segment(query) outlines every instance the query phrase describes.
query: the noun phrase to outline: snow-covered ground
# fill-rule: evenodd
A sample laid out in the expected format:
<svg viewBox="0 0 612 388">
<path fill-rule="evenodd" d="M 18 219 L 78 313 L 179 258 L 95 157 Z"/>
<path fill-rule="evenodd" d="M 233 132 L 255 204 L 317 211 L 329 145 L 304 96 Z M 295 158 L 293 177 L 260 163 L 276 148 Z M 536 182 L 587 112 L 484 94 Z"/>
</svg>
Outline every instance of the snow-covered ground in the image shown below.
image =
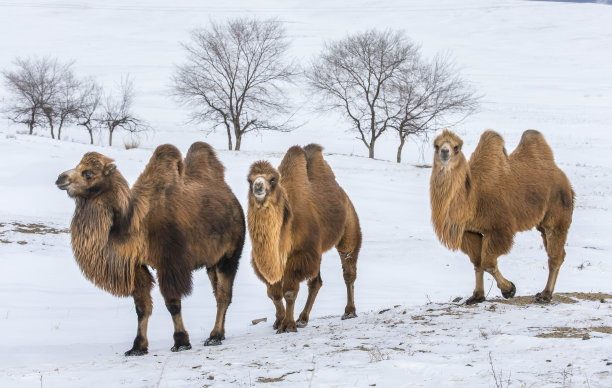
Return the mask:
<svg viewBox="0 0 612 388">
<path fill-rule="evenodd" d="M 206 3 L 191 1 L 31 1 L 0 1 L 0 68 L 7 69 L 15 56 L 48 54 L 76 61 L 75 67 L 81 75 L 94 75 L 108 87 L 130 72 L 138 89 L 136 110 L 156 128 L 136 150 L 113 148 L 82 144 L 86 139 L 78 129 L 66 130 L 67 141 L 51 141 L 43 130 L 36 137 L 19 134 L 23 129 L 2 119 L 0 128 L 0 387 L 219 386 L 566 386 L 612 387 L 612 257 L 612 156 L 612 74 L 612 7 L 608 5 L 509 0 L 313 1 L 306 3 L 268 0 Z M 178 42 L 187 39 L 188 31 L 213 19 L 247 14 L 286 20 L 295 55 L 305 60 L 318 51 L 323 41 L 367 28 L 402 28 L 430 54 L 450 49 L 466 75 L 485 96 L 481 111 L 456 128 L 464 138 L 466 155 L 471 153 L 483 129 L 492 128 L 505 135 L 508 150 L 514 149 L 523 130 L 531 127 L 543 132 L 577 192 L 577 204 L 553 303 L 545 306 L 528 303 L 547 281 L 546 255 L 537 232 L 520 233 L 510 254 L 500 259 L 500 270 L 517 285 L 517 298 L 506 303 L 488 275 L 485 279 L 489 301 L 472 308 L 460 304 L 473 290 L 473 270 L 466 255 L 445 250 L 436 239 L 429 220 L 428 185 L 430 170 L 416 166 L 431 161 L 430 145 L 413 145 L 404 153 L 405 164 L 394 164 L 394 137 L 383 138 L 374 161 L 364 157 L 365 149 L 334 114 L 317 115 L 306 104 L 298 119 L 306 123 L 295 133 L 245 137 L 241 153 L 223 151 L 226 139 L 216 134 L 204 139 L 196 124 L 186 124 L 186 113 L 169 98 L 170 73 L 183 56 Z M 251 272 L 249 241 L 245 247 L 226 324 L 227 339 L 219 347 L 202 347 L 214 323 L 215 305 L 208 279 L 202 271 L 194 274 L 194 294 L 184 300 L 183 317 L 194 347 L 190 351 L 172 354 L 172 324 L 157 288 L 153 291 L 155 309 L 149 323 L 149 356 L 125 358 L 136 331 L 136 316 L 131 299 L 117 299 L 95 288 L 80 273 L 72 257 L 67 230 L 75 203 L 53 185 L 58 173 L 74 167 L 84 152 L 96 150 L 116 159 L 118 167 L 131 183 L 138 177 L 156 145 L 166 142 L 178 145 L 184 153 L 194 140 L 205 140 L 217 147 L 230 185 L 246 209 L 246 174 L 251 163 L 264 158 L 277 165 L 288 146 L 316 141 L 325 146 L 329 163 L 353 201 L 361 219 L 364 241 L 358 264 L 356 299 L 358 318 L 341 322 L 346 297 L 338 255 L 334 251 L 323 255 L 323 285 L 313 309 L 309 326 L 294 334 L 276 335 L 271 326 L 274 310 L 263 285 Z M 297 304 L 304 304 L 306 290 L 303 286 Z M 265 317 L 269 321 L 252 326 L 251 320 Z M 296 88 L 295 100 L 304 99 Z"/>
</svg>

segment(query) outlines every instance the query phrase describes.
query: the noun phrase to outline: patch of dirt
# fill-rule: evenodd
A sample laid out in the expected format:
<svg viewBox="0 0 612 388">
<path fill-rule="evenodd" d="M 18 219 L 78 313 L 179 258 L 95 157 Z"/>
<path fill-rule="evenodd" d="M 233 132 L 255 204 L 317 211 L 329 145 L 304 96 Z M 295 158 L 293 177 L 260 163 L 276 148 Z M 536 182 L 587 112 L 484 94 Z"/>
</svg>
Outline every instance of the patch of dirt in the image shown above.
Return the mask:
<svg viewBox="0 0 612 388">
<path fill-rule="evenodd" d="M 605 293 L 593 293 L 574 292 L 570 293 L 554 293 L 552 301 L 553 304 L 561 303 L 564 304 L 572 304 L 577 303 L 581 300 L 594 301 L 604 301 L 608 299 L 612 299 L 612 295 Z M 500 299 L 488 300 L 488 302 L 492 302 L 510 305 L 522 306 L 529 305 L 535 305 L 546 306 L 546 304 L 536 303 L 534 296 L 519 296 L 509 299 Z"/>
<path fill-rule="evenodd" d="M 14 226 L 13 231 L 20 233 L 29 234 L 52 234 L 69 233 L 68 229 L 59 229 L 36 223 L 25 224 L 16 222 L 10 224 Z"/>
<path fill-rule="evenodd" d="M 535 334 L 535 336 L 539 338 L 581 338 L 585 340 L 589 339 L 589 332 L 596 332 L 608 334 L 612 334 L 612 326 L 596 326 L 594 327 L 579 328 L 567 327 L 558 327 L 548 328 L 551 332 Z"/>
<path fill-rule="evenodd" d="M 283 381 L 285 377 L 292 374 L 299 373 L 299 371 L 292 371 L 294 372 L 289 372 L 284 374 L 279 377 L 275 378 L 271 378 L 259 377 L 257 380 L 258 383 L 268 383 L 279 382 Z"/>
<path fill-rule="evenodd" d="M 54 234 L 69 233 L 69 229 L 59 229 L 41 224 L 37 223 L 30 223 L 26 224 L 18 222 L 14 222 L 12 223 L 0 223 L 0 229 L 8 228 L 5 230 L 0 230 L 0 243 L 9 244 L 15 242 L 21 245 L 27 244 L 27 241 L 20 240 L 18 241 L 11 241 L 5 238 L 4 238 L 7 232 L 14 232 L 24 234 L 40 234 L 38 235 Z"/>
</svg>

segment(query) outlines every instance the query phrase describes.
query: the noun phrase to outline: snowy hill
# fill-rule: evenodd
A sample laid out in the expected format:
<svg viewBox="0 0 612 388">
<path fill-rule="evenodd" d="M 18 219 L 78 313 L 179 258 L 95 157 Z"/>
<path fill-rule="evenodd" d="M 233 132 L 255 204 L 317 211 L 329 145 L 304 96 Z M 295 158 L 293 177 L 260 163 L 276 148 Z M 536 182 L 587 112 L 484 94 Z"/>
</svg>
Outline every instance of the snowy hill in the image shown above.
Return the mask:
<svg viewBox="0 0 612 388">
<path fill-rule="evenodd" d="M 48 54 L 75 61 L 79 75 L 93 75 L 109 86 L 131 72 L 137 85 L 136 109 L 156 128 L 137 150 L 86 145 L 81 129 L 68 129 L 68 141 L 52 141 L 43 130 L 36 137 L 19 134 L 23 129 L 4 120 L 0 121 L 0 299 L 0 387 L 217 386 L 596 386 L 612 386 L 612 288 L 612 241 L 612 168 L 610 124 L 612 120 L 612 9 L 609 5 L 507 0 L 366 1 L 334 2 L 239 1 L 229 4 L 186 1 L 73 1 L 59 2 L 36 0 L 25 2 L 0 2 L 0 68 L 6 69 L 17 55 Z M 246 137 L 242 153 L 223 151 L 225 141 L 221 134 L 203 138 L 197 126 L 185 123 L 186 113 L 169 98 L 169 75 L 183 56 L 178 42 L 186 40 L 188 31 L 214 18 L 242 15 L 275 16 L 287 22 L 294 55 L 306 59 L 318 52 L 323 41 L 370 27 L 402 28 L 430 54 L 450 49 L 466 75 L 485 96 L 482 110 L 458 127 L 469 156 L 484 128 L 493 128 L 505 137 L 508 150 L 514 149 L 524 129 L 534 128 L 542 131 L 577 192 L 577 204 L 553 303 L 546 306 L 531 304 L 531 297 L 543 288 L 548 274 L 546 256 L 538 232 L 519 233 L 512 251 L 500 259 L 500 271 L 517 285 L 517 298 L 505 302 L 490 276 L 484 276 L 489 301 L 473 308 L 460 304 L 473 290 L 473 270 L 466 255 L 445 250 L 438 242 L 431 227 L 428 195 L 430 170 L 416 166 L 431 161 L 430 145 L 414 145 L 404 153 L 407 164 L 395 164 L 395 140 L 389 135 L 376 151 L 380 160 L 367 160 L 364 147 L 345 131 L 345 124 L 334 114 L 318 115 L 305 108 L 298 120 L 309 121 L 295 133 Z M 194 294 L 183 301 L 183 317 L 194 346 L 191 351 L 171 354 L 172 324 L 158 290 L 153 289 L 154 311 L 149 323 L 149 356 L 124 358 L 137 328 L 132 299 L 117 299 L 95 288 L 81 275 L 73 259 L 67 230 L 75 204 L 52 184 L 59 173 L 75 166 L 82 154 L 93 149 L 114 158 L 125 177 L 133 184 L 157 145 L 170 141 L 184 152 L 195 139 L 211 142 L 227 169 L 227 180 L 246 210 L 248 166 L 256 160 L 267 159 L 277 166 L 289 145 L 320 142 L 340 183 L 351 197 L 360 216 L 364 237 L 355 289 L 358 318 L 341 322 L 346 293 L 336 252 L 324 254 L 322 270 L 323 285 L 312 312 L 309 326 L 294 334 L 275 335 L 271 326 L 274 310 L 263 285 L 251 272 L 249 241 L 245 246 L 226 323 L 226 339 L 221 347 L 202 347 L 214 323 L 215 305 L 208 279 L 202 271 L 194 273 Z M 306 291 L 303 285 L 297 304 L 303 306 Z M 251 320 L 265 317 L 269 321 L 253 326 Z"/>
</svg>

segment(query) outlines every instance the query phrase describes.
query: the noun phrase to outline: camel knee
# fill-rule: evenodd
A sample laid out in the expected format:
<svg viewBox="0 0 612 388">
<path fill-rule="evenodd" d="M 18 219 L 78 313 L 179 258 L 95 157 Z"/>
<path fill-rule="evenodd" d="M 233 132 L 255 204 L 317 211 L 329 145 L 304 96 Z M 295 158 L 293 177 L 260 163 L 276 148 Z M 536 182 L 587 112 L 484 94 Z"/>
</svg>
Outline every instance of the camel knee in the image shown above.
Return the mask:
<svg viewBox="0 0 612 388">
<path fill-rule="evenodd" d="M 175 301 L 169 302 L 166 303 L 166 307 L 170 314 L 173 316 L 177 315 L 181 313 L 181 306 L 180 299 L 179 301 Z"/>
<path fill-rule="evenodd" d="M 323 284 L 322 280 L 320 276 L 318 276 L 314 278 L 309 280 L 308 285 L 309 289 L 318 290 L 322 285 Z"/>
<path fill-rule="evenodd" d="M 286 300 L 290 300 L 292 301 L 296 299 L 297 297 L 297 291 L 291 290 L 284 292 L 284 297 Z"/>
</svg>

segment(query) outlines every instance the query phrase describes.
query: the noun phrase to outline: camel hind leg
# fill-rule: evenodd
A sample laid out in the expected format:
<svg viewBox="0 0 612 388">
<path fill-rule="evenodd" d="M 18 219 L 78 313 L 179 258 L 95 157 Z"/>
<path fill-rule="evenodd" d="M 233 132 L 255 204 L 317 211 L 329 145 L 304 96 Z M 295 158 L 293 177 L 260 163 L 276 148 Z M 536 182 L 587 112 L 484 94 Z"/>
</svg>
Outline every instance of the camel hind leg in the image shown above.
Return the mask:
<svg viewBox="0 0 612 388">
<path fill-rule="evenodd" d="M 564 247 L 567 235 L 567 229 L 556 229 L 537 227 L 541 231 L 548 257 L 549 276 L 545 287 L 542 292 L 536 294 L 535 301 L 539 303 L 547 303 L 551 301 L 559 271 L 566 255 Z"/>
<path fill-rule="evenodd" d="M 564 261 L 566 254 L 564 247 L 566 241 L 569 228 L 571 224 L 574 205 L 575 194 L 568 182 L 568 186 L 557 191 L 557 196 L 552 198 L 551 204 L 544 218 L 537 229 L 542 235 L 543 242 L 548 256 L 549 276 L 544 290 L 535 296 L 535 301 L 539 303 L 547 303 L 551 301 L 560 267 Z"/>
<path fill-rule="evenodd" d="M 138 321 L 138 325 L 137 334 L 134 340 L 132 349 L 125 352 L 125 356 L 136 356 L 143 355 L 148 353 L 148 343 L 147 332 L 148 320 L 152 312 L 152 303 L 151 292 L 154 282 L 153 278 L 146 266 L 141 266 L 136 268 L 135 279 L 135 285 L 133 295 Z"/>
<path fill-rule="evenodd" d="M 323 283 L 321 277 L 320 270 L 316 277 L 308 280 L 308 296 L 304 308 L 295 324 L 299 329 L 307 326 L 309 319 L 309 315 L 313 306 L 315 300 L 319 290 Z"/>
<path fill-rule="evenodd" d="M 225 257 L 213 267 L 207 269 L 207 273 L 212 285 L 217 304 L 217 313 L 214 327 L 210 334 L 209 338 L 204 343 L 205 346 L 209 346 L 220 345 L 225 338 L 225 322 L 227 310 L 232 300 L 233 286 L 234 281 L 238 266 L 241 251 L 229 258 Z"/>
<path fill-rule="evenodd" d="M 343 272 L 343 276 L 347 291 L 347 302 L 343 316 L 340 318 L 343 320 L 357 317 L 354 299 L 354 284 L 357 274 L 357 268 L 356 268 L 359 252 L 361 247 L 362 239 L 361 231 L 357 215 L 352 205 L 349 200 L 350 209 L 347 213 L 347 220 L 344 235 L 336 246 L 338 252 L 340 256 Z"/>
</svg>

